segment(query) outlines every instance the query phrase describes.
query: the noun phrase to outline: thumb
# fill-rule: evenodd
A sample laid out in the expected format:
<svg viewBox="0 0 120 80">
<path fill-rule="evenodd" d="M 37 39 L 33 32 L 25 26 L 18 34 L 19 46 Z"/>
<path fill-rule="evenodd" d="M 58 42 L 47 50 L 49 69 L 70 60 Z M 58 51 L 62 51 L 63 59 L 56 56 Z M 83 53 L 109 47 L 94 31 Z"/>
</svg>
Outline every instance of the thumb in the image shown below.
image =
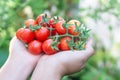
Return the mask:
<svg viewBox="0 0 120 80">
<path fill-rule="evenodd" d="M 25 51 L 26 50 L 27 51 L 24 44 L 18 39 L 17 39 L 16 35 L 15 38 L 14 36 L 10 42 L 9 52 L 10 51 L 11 53 L 14 49 L 14 51 L 18 50 L 16 51 Z"/>
</svg>

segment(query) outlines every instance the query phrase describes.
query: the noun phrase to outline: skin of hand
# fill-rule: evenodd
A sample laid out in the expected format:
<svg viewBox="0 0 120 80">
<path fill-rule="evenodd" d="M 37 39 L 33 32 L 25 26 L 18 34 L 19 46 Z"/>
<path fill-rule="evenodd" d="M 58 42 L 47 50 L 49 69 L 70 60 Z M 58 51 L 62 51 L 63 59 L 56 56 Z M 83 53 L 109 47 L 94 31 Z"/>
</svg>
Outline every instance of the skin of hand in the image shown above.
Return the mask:
<svg viewBox="0 0 120 80">
<path fill-rule="evenodd" d="M 86 62 L 89 58 L 90 57 L 94 54 L 94 51 L 92 47 L 92 42 L 93 41 L 89 40 L 86 46 L 86 49 L 85 50 L 77 51 L 66 51 L 58 52 L 57 54 L 51 55 L 43 55 L 40 59 L 33 73 L 31 80 L 59 80 L 65 75 L 74 73 L 79 71 L 85 66 Z"/>
<path fill-rule="evenodd" d="M 34 55 L 30 54 L 23 43 L 15 37 L 11 40 L 9 48 L 9 54 L 8 58 L 6 62 L 0 70 L 0 80 L 26 80 L 26 79 L 32 71 L 37 63 L 41 55 Z"/>
</svg>

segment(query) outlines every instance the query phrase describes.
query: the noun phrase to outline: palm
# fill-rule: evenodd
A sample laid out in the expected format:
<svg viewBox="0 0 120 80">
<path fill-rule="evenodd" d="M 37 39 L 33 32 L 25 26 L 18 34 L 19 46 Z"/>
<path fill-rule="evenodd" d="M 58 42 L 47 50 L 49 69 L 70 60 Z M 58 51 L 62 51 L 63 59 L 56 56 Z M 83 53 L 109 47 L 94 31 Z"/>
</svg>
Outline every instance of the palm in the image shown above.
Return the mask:
<svg viewBox="0 0 120 80">
<path fill-rule="evenodd" d="M 15 37 L 11 40 L 10 45 L 9 52 L 10 50 L 9 58 L 20 58 L 22 60 L 26 59 L 27 60 L 35 62 L 38 61 L 41 55 L 34 55 L 30 54 L 30 52 L 26 49 L 24 44 L 19 40 Z"/>
<path fill-rule="evenodd" d="M 55 67 L 59 67 L 62 66 L 64 74 L 65 73 L 66 74 L 70 74 L 78 71 L 82 68 L 83 68 L 88 58 L 92 55 L 93 55 L 93 50 L 91 46 L 91 43 L 88 43 L 87 46 L 86 50 L 78 51 L 66 51 L 58 52 L 57 54 L 53 55 L 44 55 L 39 59 L 41 60 L 40 63 L 42 60 L 46 60 L 47 62 L 48 63 L 52 63 L 50 64 L 57 66 Z"/>
</svg>

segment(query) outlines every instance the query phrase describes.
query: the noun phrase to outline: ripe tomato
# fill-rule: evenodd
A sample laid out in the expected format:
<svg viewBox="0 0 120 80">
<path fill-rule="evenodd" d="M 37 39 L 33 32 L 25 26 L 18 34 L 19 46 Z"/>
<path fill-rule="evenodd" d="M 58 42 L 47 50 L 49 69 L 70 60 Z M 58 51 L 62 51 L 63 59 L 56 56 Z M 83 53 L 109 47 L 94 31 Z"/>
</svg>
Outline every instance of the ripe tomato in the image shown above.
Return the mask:
<svg viewBox="0 0 120 80">
<path fill-rule="evenodd" d="M 36 40 L 34 40 L 28 44 L 28 51 L 32 53 L 31 54 L 37 55 L 41 54 L 42 50 L 42 43 Z"/>
<path fill-rule="evenodd" d="M 43 18 L 44 14 L 40 14 L 36 19 L 36 24 L 39 24 L 42 20 L 42 16 Z"/>
<path fill-rule="evenodd" d="M 33 33 L 30 29 L 26 28 L 20 28 L 16 33 L 17 38 L 26 43 L 28 43 L 32 41 L 32 39 L 33 41 L 35 37 L 34 32 Z"/>
<path fill-rule="evenodd" d="M 50 31 L 45 27 L 41 27 L 40 29 L 36 30 L 35 31 L 35 35 L 36 39 L 42 42 L 46 40 L 49 36 L 50 35 Z"/>
<path fill-rule="evenodd" d="M 70 24 L 70 25 L 68 29 L 69 34 L 74 35 L 78 35 L 80 33 L 76 31 L 75 32 L 76 28 L 75 22 L 76 23 L 78 27 L 80 24 L 81 23 L 77 20 L 71 20 L 67 23 L 69 24 Z"/>
<path fill-rule="evenodd" d="M 55 24 L 55 28 L 58 34 L 62 34 L 61 35 L 66 33 L 66 30 L 63 26 L 63 22 L 61 21 L 59 21 Z"/>
<path fill-rule="evenodd" d="M 42 48 L 45 53 L 45 54 L 52 55 L 50 54 L 54 54 L 58 51 L 54 49 L 52 49 L 52 44 L 53 40 L 51 39 L 47 39 L 49 40 L 44 41 L 42 45 Z"/>
<path fill-rule="evenodd" d="M 36 24 L 40 24 L 42 26 L 46 26 L 48 25 L 44 22 L 41 23 L 43 15 L 44 16 L 46 15 L 44 14 L 40 14 L 36 19 Z M 48 18 L 51 16 L 47 15 L 47 19 Z"/>
<path fill-rule="evenodd" d="M 31 19 L 27 19 L 29 20 L 26 20 L 24 24 L 25 24 L 26 27 L 30 27 L 30 25 L 35 26 L 36 24 L 35 20 Z"/>
<path fill-rule="evenodd" d="M 60 44 L 60 50 L 65 51 L 66 50 L 70 50 L 69 45 L 68 47 L 68 42 L 66 41 L 70 41 L 73 40 L 69 37 L 63 37 L 62 39 L 61 37 Z"/>
<path fill-rule="evenodd" d="M 56 22 L 55 24 L 55 19 L 57 19 L 57 16 L 54 16 L 54 18 L 51 18 L 48 23 L 48 27 L 50 27 L 54 29 L 53 31 L 52 29 L 52 34 L 53 36 L 57 34 L 57 32 L 55 28 Z M 65 22 L 65 21 L 62 17 L 58 16 L 58 21 L 60 21 Z"/>
</svg>

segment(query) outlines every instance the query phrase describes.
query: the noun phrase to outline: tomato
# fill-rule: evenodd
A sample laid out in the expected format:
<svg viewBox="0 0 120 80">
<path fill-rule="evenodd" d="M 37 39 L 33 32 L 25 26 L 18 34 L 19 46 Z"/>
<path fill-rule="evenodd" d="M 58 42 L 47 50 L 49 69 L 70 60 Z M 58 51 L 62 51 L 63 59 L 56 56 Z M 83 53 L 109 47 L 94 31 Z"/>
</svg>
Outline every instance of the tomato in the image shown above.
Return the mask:
<svg viewBox="0 0 120 80">
<path fill-rule="evenodd" d="M 55 28 L 56 22 L 55 24 L 55 19 L 57 19 L 57 16 L 54 16 L 54 18 L 51 18 L 48 23 L 48 27 L 49 27 L 53 28 L 52 33 L 53 36 L 57 34 L 57 32 Z M 61 17 L 58 16 L 58 21 L 65 22 L 65 20 Z"/>
<path fill-rule="evenodd" d="M 81 32 L 74 31 L 76 30 L 76 27 L 75 23 L 76 23 L 78 27 L 80 24 L 81 23 L 77 20 L 71 20 L 67 23 L 71 25 L 69 26 L 68 30 L 69 34 L 73 35 L 77 35 Z"/>
<path fill-rule="evenodd" d="M 53 17 L 52 19 L 50 19 L 47 26 L 50 28 L 54 29 L 52 30 L 51 31 L 52 36 L 56 35 L 57 33 L 56 28 L 55 30 L 55 25 Z"/>
<path fill-rule="evenodd" d="M 60 44 L 60 50 L 64 51 L 69 50 L 70 50 L 69 45 L 68 47 L 68 42 L 66 41 L 70 41 L 73 40 L 69 37 L 63 37 L 62 39 L 61 37 Z"/>
<path fill-rule="evenodd" d="M 53 28 L 52 32 L 51 30 L 52 36 L 53 36 L 57 34 L 57 32 L 55 28 L 55 25 L 53 17 L 52 19 L 50 19 L 48 23 L 48 27 Z"/>
<path fill-rule="evenodd" d="M 30 25 L 35 26 L 36 24 L 35 20 L 33 19 L 29 19 L 27 20 L 26 20 L 24 24 L 25 24 L 26 27 L 30 27 Z"/>
<path fill-rule="evenodd" d="M 47 24 L 45 22 L 41 22 L 44 15 L 45 17 L 45 14 L 44 14 L 40 14 L 36 19 L 36 24 L 40 24 L 42 26 L 47 26 Z M 50 16 L 48 14 L 46 18 L 49 18 Z"/>
<path fill-rule="evenodd" d="M 63 22 L 62 21 L 58 21 L 55 25 L 55 30 L 56 28 L 57 33 L 61 35 L 66 33 L 66 30 L 63 26 Z"/>
<path fill-rule="evenodd" d="M 36 24 L 39 24 L 42 20 L 42 16 L 43 18 L 44 14 L 40 14 L 36 19 Z"/>
<path fill-rule="evenodd" d="M 41 54 L 42 50 L 42 43 L 36 40 L 34 40 L 28 44 L 28 51 L 32 53 L 31 54 L 37 55 Z"/>
<path fill-rule="evenodd" d="M 33 33 L 30 29 L 26 28 L 20 28 L 16 33 L 17 38 L 22 41 L 26 43 L 28 43 L 32 41 L 32 39 L 33 41 L 35 37 L 34 32 Z"/>
<path fill-rule="evenodd" d="M 55 54 L 57 51 L 58 50 L 52 49 L 52 44 L 53 40 L 51 39 L 47 39 L 49 40 L 44 41 L 42 45 L 42 48 L 45 53 L 45 54 L 50 55 Z"/>
<path fill-rule="evenodd" d="M 35 35 L 36 39 L 42 42 L 46 40 L 49 36 L 50 35 L 50 31 L 45 27 L 41 27 L 40 29 L 36 30 L 35 31 Z"/>
</svg>

